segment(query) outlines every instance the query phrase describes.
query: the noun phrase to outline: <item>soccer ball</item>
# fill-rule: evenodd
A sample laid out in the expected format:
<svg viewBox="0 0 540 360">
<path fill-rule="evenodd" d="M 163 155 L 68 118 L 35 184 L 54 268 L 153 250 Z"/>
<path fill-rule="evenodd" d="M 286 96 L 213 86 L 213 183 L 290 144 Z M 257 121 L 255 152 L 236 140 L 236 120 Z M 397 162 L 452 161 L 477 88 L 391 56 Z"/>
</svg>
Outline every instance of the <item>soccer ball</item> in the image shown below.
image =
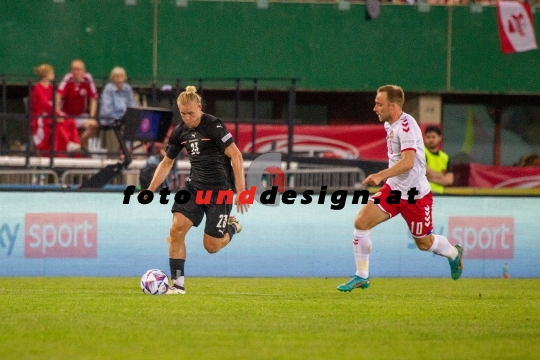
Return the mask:
<svg viewBox="0 0 540 360">
<path fill-rule="evenodd" d="M 156 269 L 151 269 L 146 271 L 141 278 L 141 282 L 140 283 L 142 290 L 145 294 L 157 295 L 161 295 L 166 293 L 169 287 L 168 277 L 162 270 Z"/>
</svg>

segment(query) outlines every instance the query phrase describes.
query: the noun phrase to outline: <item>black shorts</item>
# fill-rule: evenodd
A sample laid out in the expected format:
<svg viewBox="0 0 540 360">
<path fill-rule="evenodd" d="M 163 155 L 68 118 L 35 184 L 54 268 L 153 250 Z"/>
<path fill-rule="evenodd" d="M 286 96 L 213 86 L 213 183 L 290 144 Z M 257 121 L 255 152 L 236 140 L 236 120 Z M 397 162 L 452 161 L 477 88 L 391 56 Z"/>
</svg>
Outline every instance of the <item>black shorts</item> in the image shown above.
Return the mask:
<svg viewBox="0 0 540 360">
<path fill-rule="evenodd" d="M 219 238 L 223 238 L 228 229 L 227 221 L 233 206 L 232 204 L 228 204 L 223 200 L 221 204 L 217 204 L 218 192 L 220 190 L 212 190 L 212 196 L 209 204 L 197 204 L 196 199 L 197 189 L 188 183 L 181 189 L 178 191 L 188 191 L 190 195 L 189 201 L 183 204 L 175 202 L 174 203 L 171 210 L 173 213 L 177 212 L 181 213 L 191 221 L 195 227 L 198 227 L 206 213 L 205 233 L 213 237 Z M 205 194 L 211 190 L 204 190 Z"/>
</svg>

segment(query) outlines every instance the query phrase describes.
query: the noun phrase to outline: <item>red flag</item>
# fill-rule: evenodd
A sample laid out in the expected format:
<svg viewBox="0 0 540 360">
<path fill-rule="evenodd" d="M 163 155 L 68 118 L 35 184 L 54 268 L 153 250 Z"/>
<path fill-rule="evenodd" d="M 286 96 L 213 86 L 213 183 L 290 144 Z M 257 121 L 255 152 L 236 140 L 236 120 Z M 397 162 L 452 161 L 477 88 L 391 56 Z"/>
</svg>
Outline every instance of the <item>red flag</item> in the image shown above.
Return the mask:
<svg viewBox="0 0 540 360">
<path fill-rule="evenodd" d="M 502 51 L 504 53 L 522 52 L 538 48 L 536 40 L 535 31 L 531 9 L 529 4 L 516 1 L 498 1 L 497 6 L 499 33 Z"/>
</svg>

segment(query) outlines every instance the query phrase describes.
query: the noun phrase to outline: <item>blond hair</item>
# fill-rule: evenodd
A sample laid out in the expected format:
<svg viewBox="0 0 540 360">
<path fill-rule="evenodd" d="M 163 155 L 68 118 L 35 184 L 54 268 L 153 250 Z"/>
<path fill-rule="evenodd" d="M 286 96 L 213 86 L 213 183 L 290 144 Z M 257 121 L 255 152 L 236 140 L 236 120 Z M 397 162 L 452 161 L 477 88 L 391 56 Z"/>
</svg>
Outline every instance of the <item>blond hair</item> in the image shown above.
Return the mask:
<svg viewBox="0 0 540 360">
<path fill-rule="evenodd" d="M 51 65 L 47 64 L 42 64 L 34 68 L 34 71 L 37 76 L 39 81 L 40 81 L 46 77 L 46 76 L 52 72 L 54 72 L 54 68 Z"/>
<path fill-rule="evenodd" d="M 401 87 L 394 85 L 386 85 L 378 88 L 377 93 L 385 92 L 387 95 L 387 99 L 389 103 L 394 103 L 401 107 L 403 107 L 404 101 L 405 101 L 405 97 L 403 89 Z"/>
<path fill-rule="evenodd" d="M 111 70 L 110 75 L 110 79 L 113 80 L 114 75 L 122 75 L 124 78 L 125 79 L 127 78 L 127 74 L 124 68 L 123 68 L 119 66 L 116 66 Z"/>
<path fill-rule="evenodd" d="M 186 105 L 192 103 L 201 104 L 202 100 L 202 98 L 197 94 L 197 90 L 195 86 L 186 86 L 185 91 L 180 94 L 177 100 L 177 102 L 178 106 L 182 105 Z"/>
</svg>

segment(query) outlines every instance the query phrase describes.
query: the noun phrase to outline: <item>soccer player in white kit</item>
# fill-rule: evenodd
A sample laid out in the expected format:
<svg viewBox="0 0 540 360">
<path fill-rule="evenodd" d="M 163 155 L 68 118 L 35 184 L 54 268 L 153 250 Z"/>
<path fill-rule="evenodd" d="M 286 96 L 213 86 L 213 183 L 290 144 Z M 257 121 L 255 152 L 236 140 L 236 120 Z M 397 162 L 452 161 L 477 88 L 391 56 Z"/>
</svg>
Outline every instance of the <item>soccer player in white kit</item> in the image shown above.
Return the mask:
<svg viewBox="0 0 540 360">
<path fill-rule="evenodd" d="M 451 270 L 451 277 L 456 281 L 461 275 L 463 267 L 462 262 L 463 250 L 460 245 L 452 246 L 446 237 L 433 234 L 432 211 L 433 198 L 426 175 L 426 162 L 422 131 L 413 117 L 402 111 L 404 100 L 404 93 L 401 87 L 393 85 L 384 85 L 377 90 L 374 110 L 387 131 L 387 140 L 389 167 L 377 173 L 369 175 L 362 184 L 376 186 L 385 181 L 380 191 L 371 197 L 367 204 L 362 207 L 354 222 L 353 251 L 357 269 L 354 277 L 346 283 L 339 285 L 338 290 L 348 292 L 356 288 L 366 289 L 370 286 L 369 267 L 369 258 L 372 248 L 370 230 L 377 225 L 399 214 L 404 218 L 418 248 L 448 258 Z"/>
</svg>

